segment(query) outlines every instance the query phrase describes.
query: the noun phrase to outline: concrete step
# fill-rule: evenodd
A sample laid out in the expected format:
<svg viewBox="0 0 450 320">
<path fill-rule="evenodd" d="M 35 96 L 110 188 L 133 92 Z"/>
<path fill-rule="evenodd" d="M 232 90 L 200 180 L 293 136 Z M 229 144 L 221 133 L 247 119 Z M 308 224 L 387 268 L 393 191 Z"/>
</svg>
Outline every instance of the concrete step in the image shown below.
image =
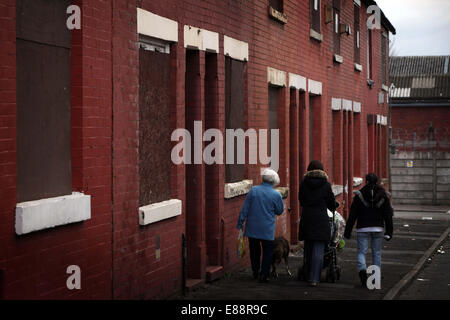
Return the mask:
<svg viewBox="0 0 450 320">
<path fill-rule="evenodd" d="M 207 282 L 211 282 L 220 278 L 223 276 L 223 266 L 207 266 L 206 269 L 206 280 Z"/>
<path fill-rule="evenodd" d="M 188 278 L 187 280 L 186 278 L 186 288 L 188 292 L 194 291 L 194 290 L 198 289 L 204 285 L 205 281 L 204 279 L 192 279 Z"/>
</svg>

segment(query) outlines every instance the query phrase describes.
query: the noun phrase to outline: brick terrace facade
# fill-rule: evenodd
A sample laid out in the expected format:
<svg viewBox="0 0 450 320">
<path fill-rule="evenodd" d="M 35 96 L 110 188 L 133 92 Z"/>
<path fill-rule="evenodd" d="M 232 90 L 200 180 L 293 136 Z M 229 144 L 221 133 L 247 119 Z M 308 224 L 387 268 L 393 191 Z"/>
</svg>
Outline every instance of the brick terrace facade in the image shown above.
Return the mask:
<svg viewBox="0 0 450 320">
<path fill-rule="evenodd" d="M 17 83 L 16 44 L 16 0 L 0 0 L 0 11 L 0 184 L 0 293 L 3 298 L 74 299 L 166 298 L 181 292 L 183 281 L 182 234 L 187 236 L 186 273 L 188 284 L 248 265 L 248 256 L 240 261 L 236 254 L 236 221 L 245 195 L 225 199 L 226 173 L 225 165 L 171 165 L 169 185 L 170 198 L 182 202 L 181 215 L 146 225 L 139 225 L 140 191 L 139 149 L 140 111 L 140 53 L 137 8 L 156 21 L 176 25 L 176 38 L 155 39 L 170 47 L 170 117 L 161 124 L 172 129 L 189 127 L 193 120 L 203 120 L 203 128 L 217 128 L 224 131 L 226 126 L 226 52 L 245 66 L 243 128 L 267 129 L 269 120 L 269 87 L 277 89 L 277 123 L 280 130 L 280 185 L 291 189 L 285 201 L 286 212 L 277 219 L 276 234 L 286 236 L 294 245 L 297 241 L 297 222 L 301 213 L 297 199 L 298 185 L 310 159 L 321 159 L 333 183 L 344 214 L 348 212 L 355 178 L 374 170 L 383 178 L 387 178 L 387 140 L 388 106 L 386 98 L 388 70 L 382 71 L 382 41 L 388 44 L 390 31 L 396 32 L 384 16 L 381 29 L 371 30 L 371 77 L 374 87 L 368 86 L 366 9 L 374 1 L 319 1 L 321 42 L 311 33 L 310 14 L 315 1 L 296 0 L 270 1 L 273 6 L 280 4 L 287 19 L 284 23 L 269 16 L 269 1 L 259 0 L 182 0 L 73 0 L 81 9 L 81 29 L 72 31 L 70 63 L 70 137 L 72 190 L 90 195 L 90 217 L 84 221 L 21 235 L 16 234 L 15 227 L 18 187 Z M 205 50 L 185 41 L 185 25 L 213 32 L 217 36 L 218 50 Z M 340 22 L 351 27 L 351 34 L 340 33 L 340 52 L 335 58 L 334 21 L 327 22 L 327 9 L 339 6 Z M 68 265 L 79 265 L 82 271 L 82 290 L 67 290 Z M 360 71 L 355 68 L 355 49 L 354 14 L 356 2 L 360 23 Z M 259 170 L 264 165 L 245 165 L 243 176 L 255 184 L 260 183 Z M 241 48 L 248 46 L 248 55 L 240 56 L 224 40 L 226 36 L 239 41 Z M 170 31 L 143 27 L 142 35 L 154 38 Z"/>
</svg>

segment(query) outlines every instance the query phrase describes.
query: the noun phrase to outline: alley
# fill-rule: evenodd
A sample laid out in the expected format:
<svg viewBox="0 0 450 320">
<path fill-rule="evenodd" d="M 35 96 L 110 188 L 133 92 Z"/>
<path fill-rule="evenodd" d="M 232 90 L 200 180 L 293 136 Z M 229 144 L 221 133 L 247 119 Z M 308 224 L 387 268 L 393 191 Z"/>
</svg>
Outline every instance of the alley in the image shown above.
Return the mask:
<svg viewBox="0 0 450 320">
<path fill-rule="evenodd" d="M 424 211 L 428 208 L 415 207 L 411 208 L 406 207 L 396 211 L 396 216 L 394 222 L 394 238 L 389 242 L 384 241 L 383 245 L 381 290 L 371 291 L 360 288 L 359 281 L 356 271 L 356 248 L 355 231 L 352 235 L 352 239 L 348 240 L 344 249 L 339 255 L 339 262 L 342 268 L 342 277 L 336 284 L 322 283 L 316 288 L 309 287 L 306 282 L 297 281 L 295 275 L 289 277 L 285 272 L 283 262 L 279 269 L 279 278 L 267 284 L 261 284 L 251 278 L 251 272 L 249 268 L 235 273 L 227 274 L 223 279 L 207 285 L 188 294 L 184 299 L 239 300 L 243 299 L 272 300 L 292 300 L 315 299 L 364 300 L 381 299 L 413 268 L 426 252 L 443 233 L 447 231 L 450 224 L 450 215 L 444 207 L 437 211 Z M 290 269 L 296 271 L 302 262 L 302 249 L 292 253 L 290 257 Z M 439 266 L 430 268 L 437 268 L 441 270 L 449 270 L 449 263 L 448 240 L 447 242 L 447 250 L 438 261 Z M 409 291 L 399 297 L 404 298 L 419 299 L 423 297 L 414 286 Z M 442 292 L 438 299 L 449 299 L 450 295 L 447 288 L 447 293 Z M 448 275 L 441 275 L 442 279 L 448 279 Z M 423 272 L 429 272 L 426 265 Z"/>
</svg>

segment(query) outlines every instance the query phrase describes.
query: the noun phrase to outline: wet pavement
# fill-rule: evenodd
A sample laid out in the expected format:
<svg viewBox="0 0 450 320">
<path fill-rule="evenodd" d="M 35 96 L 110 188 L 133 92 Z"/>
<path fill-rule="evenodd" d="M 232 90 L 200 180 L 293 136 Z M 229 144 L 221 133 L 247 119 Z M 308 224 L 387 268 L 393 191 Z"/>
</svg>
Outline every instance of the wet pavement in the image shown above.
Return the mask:
<svg viewBox="0 0 450 320">
<path fill-rule="evenodd" d="M 221 279 L 188 293 L 183 299 L 196 300 L 240 300 L 244 299 L 267 300 L 341 299 L 360 300 L 382 299 L 384 295 L 402 279 L 417 263 L 425 253 L 450 225 L 446 215 L 439 216 L 438 218 L 422 220 L 421 216 L 411 215 L 411 220 L 405 211 L 400 218 L 397 214 L 394 221 L 394 238 L 390 241 L 383 241 L 381 290 L 375 290 L 362 289 L 359 282 L 356 263 L 356 234 L 354 230 L 351 240 L 346 240 L 346 246 L 343 251 L 338 254 L 339 264 L 342 268 L 341 279 L 336 283 L 328 283 L 322 282 L 317 288 L 310 288 L 306 282 L 301 282 L 296 279 L 296 271 L 303 261 L 301 249 L 290 254 L 290 266 L 293 276 L 289 277 L 285 270 L 283 261 L 278 268 L 279 274 L 279 279 L 271 279 L 269 283 L 262 284 L 252 279 L 250 268 L 227 274 Z M 405 292 L 403 298 L 414 298 L 415 287 L 411 287 L 412 293 Z M 367 264 L 371 264 L 370 250 L 367 259 Z M 432 269 L 425 269 L 424 272 L 439 272 Z M 448 253 L 445 261 L 448 271 Z M 450 252 L 447 241 L 446 252 Z M 424 273 L 423 278 L 428 276 Z"/>
</svg>

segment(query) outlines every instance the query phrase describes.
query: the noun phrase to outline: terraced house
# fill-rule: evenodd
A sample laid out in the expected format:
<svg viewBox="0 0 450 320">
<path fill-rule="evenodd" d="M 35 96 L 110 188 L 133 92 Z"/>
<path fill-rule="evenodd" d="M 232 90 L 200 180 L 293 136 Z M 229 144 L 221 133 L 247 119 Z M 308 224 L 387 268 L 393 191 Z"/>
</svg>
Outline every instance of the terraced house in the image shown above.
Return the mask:
<svg viewBox="0 0 450 320">
<path fill-rule="evenodd" d="M 245 196 L 252 185 L 260 183 L 260 169 L 266 164 L 176 164 L 171 161 L 172 148 L 177 144 L 171 137 L 174 129 L 185 128 L 193 133 L 201 120 L 200 134 L 207 129 L 279 129 L 279 172 L 286 213 L 277 218 L 276 233 L 296 243 L 300 210 L 297 197 L 299 183 L 310 160 L 318 159 L 323 162 L 343 211 L 347 216 L 354 188 L 358 188 L 365 173 L 376 171 L 388 184 L 388 36 L 396 30 L 382 13 L 374 20 L 376 1 L 353 0 L 46 0 L 0 0 L 0 251 L 0 295 L 5 298 L 165 298 L 248 265 L 248 257 L 239 260 L 236 253 L 236 221 Z M 68 289 L 68 266 L 78 266 L 81 271 L 81 289 Z M 71 4 L 80 7 L 81 29 L 67 29 L 67 21 L 77 11 L 66 10 Z"/>
</svg>

